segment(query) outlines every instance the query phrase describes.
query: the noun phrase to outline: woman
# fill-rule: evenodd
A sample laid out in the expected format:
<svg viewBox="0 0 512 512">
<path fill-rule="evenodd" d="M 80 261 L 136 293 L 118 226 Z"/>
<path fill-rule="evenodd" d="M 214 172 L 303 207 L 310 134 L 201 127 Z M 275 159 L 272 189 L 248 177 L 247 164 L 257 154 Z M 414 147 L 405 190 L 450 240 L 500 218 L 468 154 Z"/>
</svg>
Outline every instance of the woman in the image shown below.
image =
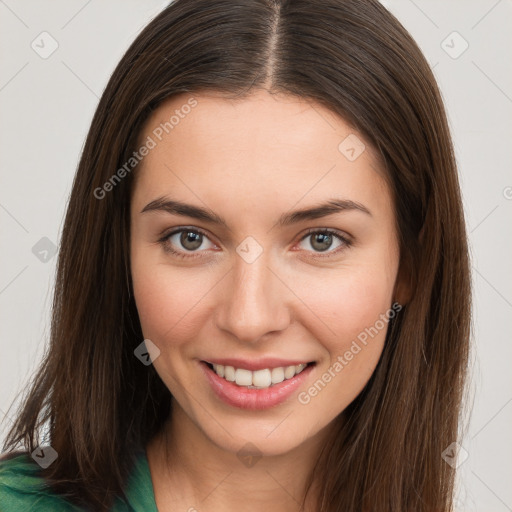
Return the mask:
<svg viewBox="0 0 512 512">
<path fill-rule="evenodd" d="M 466 233 L 455 159 L 442 99 L 427 61 L 403 26 L 375 0 L 268 1 L 175 0 L 143 30 L 118 64 L 98 105 L 74 181 L 61 240 L 49 350 L 6 441 L 0 470 L 3 510 L 25 510 L 36 504 L 45 510 L 193 510 L 372 511 L 449 511 L 453 505 L 454 470 L 442 454 L 456 442 L 468 360 L 470 325 L 470 279 Z M 41 442 L 42 426 L 49 425 L 49 442 Z"/>
</svg>

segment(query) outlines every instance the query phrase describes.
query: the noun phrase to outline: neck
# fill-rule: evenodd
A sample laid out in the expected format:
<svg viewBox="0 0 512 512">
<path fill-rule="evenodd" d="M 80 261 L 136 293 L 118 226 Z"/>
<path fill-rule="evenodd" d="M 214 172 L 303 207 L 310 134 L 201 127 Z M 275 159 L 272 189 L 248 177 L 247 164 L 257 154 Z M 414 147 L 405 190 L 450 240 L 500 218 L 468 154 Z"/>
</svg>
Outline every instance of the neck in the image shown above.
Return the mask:
<svg viewBox="0 0 512 512">
<path fill-rule="evenodd" d="M 202 510 L 210 512 L 255 511 L 278 509 L 282 512 L 313 511 L 316 497 L 315 484 L 308 493 L 305 507 L 301 509 L 302 502 L 308 479 L 327 434 L 325 429 L 287 453 L 276 455 L 257 457 L 244 456 L 242 449 L 238 453 L 226 450 L 212 442 L 174 401 L 171 416 L 159 433 L 148 445 L 147 449 L 157 504 L 159 511 L 175 510 L 177 506 L 185 506 L 184 510 Z"/>
</svg>

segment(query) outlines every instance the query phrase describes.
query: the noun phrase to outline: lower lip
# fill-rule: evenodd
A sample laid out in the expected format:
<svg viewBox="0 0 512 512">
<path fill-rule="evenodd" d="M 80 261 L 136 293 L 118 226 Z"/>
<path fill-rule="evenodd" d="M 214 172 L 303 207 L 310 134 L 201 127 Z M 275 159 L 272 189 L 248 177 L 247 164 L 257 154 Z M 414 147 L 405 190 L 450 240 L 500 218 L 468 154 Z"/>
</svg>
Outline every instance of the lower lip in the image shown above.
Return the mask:
<svg viewBox="0 0 512 512">
<path fill-rule="evenodd" d="M 265 389 L 251 389 L 237 385 L 233 382 L 228 381 L 216 374 L 205 362 L 201 361 L 200 365 L 213 390 L 220 399 L 229 405 L 243 409 L 258 410 L 267 409 L 279 405 L 292 395 L 293 392 L 297 390 L 313 370 L 314 364 L 309 365 L 300 373 L 291 378 Z"/>
</svg>

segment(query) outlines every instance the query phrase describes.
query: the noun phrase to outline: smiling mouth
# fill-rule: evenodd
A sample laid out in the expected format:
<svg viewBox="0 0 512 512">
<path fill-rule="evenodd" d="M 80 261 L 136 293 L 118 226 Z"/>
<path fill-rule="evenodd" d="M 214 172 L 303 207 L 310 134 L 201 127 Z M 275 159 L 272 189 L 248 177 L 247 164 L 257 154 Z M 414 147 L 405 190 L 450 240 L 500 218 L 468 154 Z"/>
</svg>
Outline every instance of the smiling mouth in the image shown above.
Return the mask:
<svg viewBox="0 0 512 512">
<path fill-rule="evenodd" d="M 263 389 L 270 388 L 287 380 L 291 379 L 302 372 L 306 367 L 315 365 L 315 362 L 304 363 L 296 365 L 262 369 L 254 371 L 217 364 L 210 363 L 206 361 L 201 361 L 220 377 L 227 381 L 248 389 Z"/>
</svg>

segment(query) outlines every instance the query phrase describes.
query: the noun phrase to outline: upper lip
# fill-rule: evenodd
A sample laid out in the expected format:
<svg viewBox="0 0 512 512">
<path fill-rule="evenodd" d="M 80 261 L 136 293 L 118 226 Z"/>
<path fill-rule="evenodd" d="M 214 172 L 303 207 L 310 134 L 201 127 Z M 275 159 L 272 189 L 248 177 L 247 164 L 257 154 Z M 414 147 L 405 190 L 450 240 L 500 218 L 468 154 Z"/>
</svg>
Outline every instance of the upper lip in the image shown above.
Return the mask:
<svg viewBox="0 0 512 512">
<path fill-rule="evenodd" d="M 292 359 L 294 360 L 276 358 L 266 357 L 268 358 L 254 359 L 250 360 L 246 359 L 232 358 L 215 358 L 203 359 L 204 362 L 226 366 L 231 366 L 235 368 L 245 369 L 253 371 L 270 368 L 285 367 L 294 365 L 305 364 L 313 361 L 306 359 Z"/>
</svg>

